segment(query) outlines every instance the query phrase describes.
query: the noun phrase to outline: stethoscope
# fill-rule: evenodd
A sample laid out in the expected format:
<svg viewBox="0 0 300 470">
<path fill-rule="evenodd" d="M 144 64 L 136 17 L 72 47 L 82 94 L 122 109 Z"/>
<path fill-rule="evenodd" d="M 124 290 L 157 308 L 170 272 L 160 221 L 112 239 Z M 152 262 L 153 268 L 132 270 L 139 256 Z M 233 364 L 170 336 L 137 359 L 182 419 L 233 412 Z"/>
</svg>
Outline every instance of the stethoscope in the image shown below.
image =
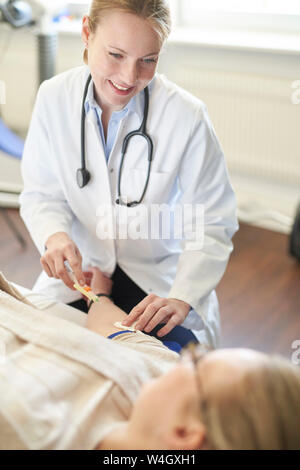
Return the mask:
<svg viewBox="0 0 300 470">
<path fill-rule="evenodd" d="M 122 147 L 121 159 L 118 177 L 118 197 L 116 201 L 116 204 L 126 205 L 128 208 L 140 204 L 143 199 L 146 192 L 149 181 L 153 152 L 153 143 L 150 137 L 146 132 L 146 126 L 148 114 L 149 102 L 149 91 L 147 86 L 144 90 L 145 97 L 144 114 L 142 123 L 139 129 L 136 130 L 129 133 L 124 139 Z M 127 203 L 122 200 L 121 193 L 121 180 L 124 158 L 128 145 L 130 139 L 135 136 L 140 136 L 146 139 L 148 147 L 148 169 L 146 181 L 140 200 Z M 85 160 L 85 102 L 90 82 L 92 78 L 90 74 L 85 86 L 82 104 L 81 123 L 81 168 L 77 169 L 76 176 L 77 183 L 80 188 L 86 187 L 91 177 L 91 173 L 87 170 Z"/>
</svg>

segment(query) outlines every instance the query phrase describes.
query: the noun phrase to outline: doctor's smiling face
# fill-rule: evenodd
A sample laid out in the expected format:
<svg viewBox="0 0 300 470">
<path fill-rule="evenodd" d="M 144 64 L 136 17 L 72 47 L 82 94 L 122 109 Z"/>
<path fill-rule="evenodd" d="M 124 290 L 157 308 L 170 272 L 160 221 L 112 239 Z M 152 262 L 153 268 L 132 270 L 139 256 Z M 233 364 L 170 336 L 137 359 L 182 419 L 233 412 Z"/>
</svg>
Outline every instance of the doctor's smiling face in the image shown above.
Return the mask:
<svg viewBox="0 0 300 470">
<path fill-rule="evenodd" d="M 114 111 L 123 109 L 133 96 L 145 88 L 153 78 L 156 70 L 161 44 L 161 40 L 150 21 L 132 13 L 116 10 L 111 10 L 102 17 L 94 32 L 90 32 L 89 17 L 83 17 L 82 38 L 88 50 L 88 63 L 95 87 L 95 98 L 105 114 L 110 114 Z"/>
</svg>

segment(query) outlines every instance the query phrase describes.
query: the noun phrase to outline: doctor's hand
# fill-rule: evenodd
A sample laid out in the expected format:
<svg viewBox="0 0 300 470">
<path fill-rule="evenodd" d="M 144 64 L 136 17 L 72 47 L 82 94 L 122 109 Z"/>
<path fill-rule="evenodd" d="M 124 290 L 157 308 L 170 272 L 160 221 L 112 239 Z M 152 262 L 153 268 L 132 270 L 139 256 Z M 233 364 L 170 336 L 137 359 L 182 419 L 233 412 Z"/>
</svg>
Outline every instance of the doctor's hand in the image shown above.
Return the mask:
<svg viewBox="0 0 300 470">
<path fill-rule="evenodd" d="M 146 297 L 132 309 L 128 316 L 122 323 L 124 326 L 130 326 L 135 321 L 137 321 L 135 328 L 139 330 L 143 330 L 147 333 L 151 332 L 158 324 L 163 323 L 167 324 L 158 331 L 157 336 L 162 337 L 169 333 L 174 327 L 183 323 L 190 310 L 190 305 L 183 301 L 172 298 L 163 298 L 153 294 L 151 294 Z"/>
<path fill-rule="evenodd" d="M 77 247 L 71 238 L 64 232 L 57 232 L 49 237 L 46 242 L 46 250 L 40 261 L 43 268 L 49 277 L 53 277 L 62 280 L 66 286 L 73 290 L 75 290 L 73 286 L 74 282 L 69 276 L 63 261 L 68 261 L 71 268 L 78 282 L 83 285 L 85 284 L 85 279 L 82 270 L 82 257 Z"/>
</svg>

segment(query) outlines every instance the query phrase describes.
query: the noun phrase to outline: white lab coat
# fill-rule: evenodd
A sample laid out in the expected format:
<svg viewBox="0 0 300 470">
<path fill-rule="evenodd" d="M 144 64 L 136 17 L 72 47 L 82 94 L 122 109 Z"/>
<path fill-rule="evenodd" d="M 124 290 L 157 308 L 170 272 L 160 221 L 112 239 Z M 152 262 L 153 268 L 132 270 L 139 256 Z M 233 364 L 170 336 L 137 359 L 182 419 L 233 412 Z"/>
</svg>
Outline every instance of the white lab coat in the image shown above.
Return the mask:
<svg viewBox="0 0 300 470">
<path fill-rule="evenodd" d="M 49 236 L 60 231 L 67 232 L 77 245 L 83 257 L 83 270 L 90 264 L 97 266 L 108 275 L 112 274 L 117 263 L 137 285 L 147 293 L 152 292 L 160 296 L 176 298 L 187 302 L 193 309 L 182 325 L 193 330 L 199 340 L 206 340 L 214 346 L 218 344 L 220 324 L 218 303 L 214 290 L 224 273 L 232 247 L 231 238 L 238 227 L 236 216 L 236 200 L 229 181 L 224 157 L 203 102 L 158 74 L 153 79 L 150 90 L 150 100 L 147 130 L 154 143 L 154 155 L 148 188 L 143 201 L 145 207 L 151 204 L 202 204 L 204 208 L 204 243 L 187 243 L 172 239 L 106 239 L 101 208 L 113 205 L 117 212 L 125 208 L 114 203 L 117 197 L 117 184 L 122 142 L 127 133 L 140 127 L 144 108 L 144 93 L 137 95 L 137 112 L 132 112 L 120 122 L 116 140 L 107 164 L 94 111 L 88 112 L 85 123 L 86 139 L 86 165 L 92 176 L 88 185 L 81 189 L 76 184 L 76 170 L 81 167 L 80 141 L 81 111 L 83 92 L 89 70 L 85 65 L 58 75 L 42 84 L 39 90 L 25 146 L 22 164 L 24 189 L 20 197 L 21 215 L 40 253 L 44 253 L 44 245 Z M 147 172 L 147 150 L 143 140 L 138 138 L 128 147 L 123 168 L 121 194 L 130 200 L 139 198 L 142 192 Z M 34 291 L 47 294 L 62 302 L 70 302 L 80 298 L 80 294 L 67 288 L 60 279 L 49 278 L 43 271 L 34 286 Z"/>
</svg>

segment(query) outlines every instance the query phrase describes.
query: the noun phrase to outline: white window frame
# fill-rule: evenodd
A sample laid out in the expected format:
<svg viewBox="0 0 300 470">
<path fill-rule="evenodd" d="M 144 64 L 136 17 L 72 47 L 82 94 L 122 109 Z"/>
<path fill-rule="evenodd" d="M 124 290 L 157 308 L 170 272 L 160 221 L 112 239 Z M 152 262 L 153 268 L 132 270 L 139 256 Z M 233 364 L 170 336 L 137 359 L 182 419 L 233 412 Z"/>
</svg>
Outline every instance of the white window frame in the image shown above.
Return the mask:
<svg viewBox="0 0 300 470">
<path fill-rule="evenodd" d="M 180 43 L 230 49 L 257 50 L 295 55 L 300 56 L 300 14 L 291 15 L 231 12 L 201 12 L 201 17 L 191 24 L 184 22 L 183 8 L 187 8 L 189 0 L 169 0 L 172 16 L 172 31 L 169 41 Z M 74 0 L 67 3 L 71 8 L 71 12 L 79 18 L 88 12 L 90 1 Z M 62 25 L 61 31 L 79 33 L 82 21 L 78 19 L 77 24 L 69 31 L 69 27 Z M 209 0 L 196 0 L 200 2 L 209 2 Z"/>
<path fill-rule="evenodd" d="M 174 26 L 181 28 L 198 28 L 202 30 L 211 31 L 216 30 L 233 31 L 264 32 L 284 34 L 300 34 L 300 12 L 292 14 L 268 13 L 251 12 L 217 11 L 201 10 L 201 17 L 197 18 L 197 15 L 193 15 L 196 21 L 190 22 L 184 21 L 184 16 L 183 9 L 188 7 L 188 0 L 170 0 L 170 4 L 174 11 L 175 22 Z M 199 2 L 209 2 L 209 0 L 198 0 Z"/>
</svg>

